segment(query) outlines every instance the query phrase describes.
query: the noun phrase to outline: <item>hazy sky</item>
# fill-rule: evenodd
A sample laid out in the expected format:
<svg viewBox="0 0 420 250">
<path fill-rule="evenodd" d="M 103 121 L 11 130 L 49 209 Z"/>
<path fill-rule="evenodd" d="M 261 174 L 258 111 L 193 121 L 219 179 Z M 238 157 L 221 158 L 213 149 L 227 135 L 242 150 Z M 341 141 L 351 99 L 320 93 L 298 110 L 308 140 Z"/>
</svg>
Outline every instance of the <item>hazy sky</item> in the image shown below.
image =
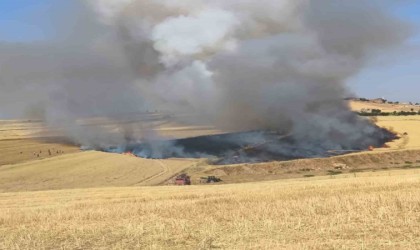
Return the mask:
<svg viewBox="0 0 420 250">
<path fill-rule="evenodd" d="M 382 56 L 374 61 L 362 72 L 357 76 L 348 80 L 348 85 L 357 95 L 365 97 L 384 97 L 391 100 L 410 101 L 420 102 L 420 1 L 416 0 L 403 0 L 404 4 L 399 8 L 394 10 L 396 15 L 414 24 L 414 31 L 415 33 L 411 39 L 405 43 L 403 47 L 391 54 Z M 0 0 L 0 42 L 32 42 L 53 39 L 55 35 L 54 28 L 54 19 L 60 15 L 65 15 L 67 9 L 72 7 L 72 0 Z M 51 15 L 45 15 L 45 13 L 51 13 Z"/>
<path fill-rule="evenodd" d="M 396 15 L 414 24 L 414 33 L 412 38 L 399 50 L 391 54 L 378 59 L 356 77 L 349 81 L 349 85 L 359 96 L 374 97 L 379 96 L 394 100 L 411 101 L 420 102 L 420 1 L 406 1 L 406 4 L 400 8 L 395 10 Z"/>
</svg>

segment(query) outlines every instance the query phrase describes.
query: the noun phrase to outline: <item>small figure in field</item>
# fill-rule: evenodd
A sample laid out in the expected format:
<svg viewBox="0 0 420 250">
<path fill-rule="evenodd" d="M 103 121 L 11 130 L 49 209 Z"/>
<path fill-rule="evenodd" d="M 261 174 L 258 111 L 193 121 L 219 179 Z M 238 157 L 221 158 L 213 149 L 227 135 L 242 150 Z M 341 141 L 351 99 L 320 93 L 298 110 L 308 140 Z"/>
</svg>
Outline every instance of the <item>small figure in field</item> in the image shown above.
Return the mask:
<svg viewBox="0 0 420 250">
<path fill-rule="evenodd" d="M 52 150 L 48 149 L 49 156 L 51 156 L 51 151 Z"/>
<path fill-rule="evenodd" d="M 39 154 L 37 154 L 38 159 L 39 158 Z"/>
</svg>

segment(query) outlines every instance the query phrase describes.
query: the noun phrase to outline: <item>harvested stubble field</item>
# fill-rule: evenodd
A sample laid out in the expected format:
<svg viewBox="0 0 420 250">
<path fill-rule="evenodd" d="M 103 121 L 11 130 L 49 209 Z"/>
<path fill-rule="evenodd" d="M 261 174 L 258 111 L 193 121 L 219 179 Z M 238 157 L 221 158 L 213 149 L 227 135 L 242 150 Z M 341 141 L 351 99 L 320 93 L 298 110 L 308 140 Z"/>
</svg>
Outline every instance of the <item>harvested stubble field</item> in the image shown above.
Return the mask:
<svg viewBox="0 0 420 250">
<path fill-rule="evenodd" d="M 29 162 L 36 164 L 43 159 L 50 158 L 80 151 L 79 147 L 69 144 L 62 136 L 61 138 L 56 130 L 47 130 L 44 124 L 40 121 L 22 120 L 0 120 L 0 166 L 20 163 Z"/>
<path fill-rule="evenodd" d="M 0 134 L 4 162 L 0 164 L 0 199 L 0 249 L 259 249 L 416 249 L 420 244 L 420 174 L 420 157 L 416 149 L 420 147 L 419 131 L 420 117 L 379 117 L 378 122 L 379 126 L 390 127 L 401 135 L 401 139 L 389 144 L 389 148 L 328 159 L 310 159 L 293 162 L 247 165 L 214 167 L 192 160 L 151 160 L 122 155 L 97 152 L 80 152 L 77 147 L 43 141 L 29 131 L 30 124 L 24 123 L 25 130 L 13 130 L 13 123 L 9 123 Z M 275 174 L 286 175 L 283 163 L 296 170 L 289 177 L 312 177 L 307 178 L 223 185 L 180 187 L 127 187 L 139 185 L 155 185 L 190 166 L 197 180 L 201 175 L 218 175 L 222 169 L 224 182 L 240 182 L 283 178 Z M 44 158 L 45 153 L 38 159 L 26 158 L 20 152 L 32 152 L 36 148 L 44 151 L 53 146 L 67 149 L 66 153 Z M 200 130 L 166 125 L 161 128 L 164 132 L 181 136 L 194 132 L 208 134 L 207 127 Z M 392 163 L 391 167 L 412 169 L 395 171 L 359 173 L 364 167 L 385 168 Z M 312 172 L 310 164 L 320 165 L 321 170 Z M 325 176 L 327 170 L 341 174 Z M 49 190 L 34 192 L 30 190 Z"/>
<path fill-rule="evenodd" d="M 55 142 L 49 142 L 44 139 L 27 139 L 20 139 L 4 140 L 0 140 L 0 166 L 5 165 L 14 164 L 32 161 L 35 164 L 40 160 L 77 152 L 81 152 L 79 148 L 75 146 L 59 143 L 57 139 Z"/>
<path fill-rule="evenodd" d="M 4 193 L 0 195 L 0 249 L 209 249 L 213 248 L 228 249 L 417 249 L 420 244 L 420 170 L 401 170 L 371 174 L 363 174 L 324 178 L 213 186 L 112 188 L 13 193 Z"/>
<path fill-rule="evenodd" d="M 197 160 L 183 159 L 176 159 L 156 160 L 139 158 L 125 155 L 104 153 L 102 152 L 89 151 L 63 155 L 34 162 L 29 162 L 4 166 L 0 166 L 0 192 L 25 191 L 47 190 L 77 188 L 102 187 L 142 186 L 149 185 L 158 185 L 182 170 L 196 164 Z"/>
<path fill-rule="evenodd" d="M 68 143 L 60 137 L 59 129 L 49 131 L 40 121 L 28 121 L 11 120 L 7 121 L 0 121 L 0 192 L 45 190 L 77 188 L 131 186 L 158 185 L 185 169 L 195 164 L 199 160 L 183 159 L 173 159 L 157 160 L 137 158 L 131 156 L 98 152 L 81 152 L 79 147 Z M 192 126 L 188 127 L 173 123 L 155 115 L 150 115 L 138 120 L 153 128 L 159 133 L 176 138 L 188 135 L 197 135 L 217 133 L 219 132 L 207 126 Z M 97 119 L 82 121 L 84 126 L 96 125 L 101 126 L 116 126 L 112 121 Z"/>
<path fill-rule="evenodd" d="M 201 176 L 215 175 L 222 178 L 225 183 L 251 182 L 289 178 L 310 177 L 322 175 L 339 174 L 352 171 L 360 171 L 376 169 L 394 169 L 405 168 L 408 162 L 412 163 L 411 167 L 416 167 L 420 161 L 420 155 L 417 151 L 420 147 L 420 116 L 408 117 L 378 117 L 377 122 L 380 126 L 392 129 L 400 135 L 401 139 L 388 143 L 389 148 L 377 149 L 373 152 L 365 152 L 330 158 L 318 159 L 308 159 L 286 162 L 271 162 L 259 164 L 246 164 L 222 166 L 205 165 L 201 160 L 178 159 L 154 160 L 135 158 L 129 156 L 94 152 L 85 153 L 80 151 L 78 147 L 59 143 L 59 141 L 51 142 L 36 137 L 41 131 L 45 131 L 38 122 L 10 121 L 1 123 L 3 128 L 0 134 L 6 139 L 0 140 L 0 191 L 25 191 L 93 187 L 107 187 L 141 185 L 156 185 L 161 183 L 184 170 L 192 176 L 194 184 L 199 182 Z M 169 121 L 160 121 L 157 127 L 157 131 L 168 134 L 175 138 L 203 134 L 213 134 L 219 132 L 208 127 L 187 127 L 178 125 Z M 105 121 L 99 121 L 93 120 L 89 124 L 104 124 L 111 126 L 114 124 Z M 47 151 L 53 148 L 51 157 Z M 154 119 L 150 125 L 155 125 Z M 39 157 L 35 155 L 42 151 Z M 24 131 L 17 129 L 24 127 Z M 57 149 L 64 153 L 57 153 Z M 53 141 L 55 137 L 49 137 Z"/>
<path fill-rule="evenodd" d="M 420 149 L 420 115 L 418 116 L 401 116 L 379 117 L 377 119 L 377 124 L 382 127 L 387 128 L 394 131 L 398 133 L 401 139 L 387 144 L 390 146 L 390 150 L 397 149 Z"/>
</svg>

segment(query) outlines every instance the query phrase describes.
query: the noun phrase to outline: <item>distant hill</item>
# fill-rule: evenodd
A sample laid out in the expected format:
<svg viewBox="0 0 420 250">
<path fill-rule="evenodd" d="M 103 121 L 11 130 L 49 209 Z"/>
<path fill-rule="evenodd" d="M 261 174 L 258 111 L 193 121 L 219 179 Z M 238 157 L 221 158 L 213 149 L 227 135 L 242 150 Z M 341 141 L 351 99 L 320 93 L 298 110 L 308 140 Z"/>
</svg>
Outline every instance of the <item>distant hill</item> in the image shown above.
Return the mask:
<svg viewBox="0 0 420 250">
<path fill-rule="evenodd" d="M 398 112 L 402 111 L 407 112 L 418 112 L 420 109 L 420 103 L 404 103 L 396 101 L 395 102 L 391 101 L 381 98 L 370 99 L 364 98 L 346 98 L 349 102 L 351 109 L 357 112 L 369 112 L 374 109 L 379 110 L 383 112 Z"/>
</svg>

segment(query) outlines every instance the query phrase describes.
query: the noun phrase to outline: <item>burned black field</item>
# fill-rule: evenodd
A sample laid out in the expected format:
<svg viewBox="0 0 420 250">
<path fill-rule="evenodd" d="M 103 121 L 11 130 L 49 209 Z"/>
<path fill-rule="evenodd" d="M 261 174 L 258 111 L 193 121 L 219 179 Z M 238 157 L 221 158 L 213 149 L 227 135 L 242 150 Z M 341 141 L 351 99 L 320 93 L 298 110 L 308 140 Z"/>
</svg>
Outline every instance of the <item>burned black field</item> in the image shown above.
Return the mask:
<svg viewBox="0 0 420 250">
<path fill-rule="evenodd" d="M 398 138 L 395 134 L 385 129 L 381 128 L 370 144 L 355 144 L 351 146 L 336 144 L 331 148 L 322 141 L 308 141 L 297 140 L 292 134 L 286 134 L 274 131 L 254 131 L 203 136 L 172 140 L 158 140 L 141 143 L 128 143 L 124 146 L 101 149 L 102 151 L 120 153 L 131 153 L 139 157 L 146 158 L 164 159 L 171 158 L 208 158 L 210 162 L 217 165 L 243 163 L 252 163 L 309 158 L 320 158 L 362 151 L 366 151 L 373 147 L 375 148 L 382 147 L 386 143 Z"/>
</svg>

